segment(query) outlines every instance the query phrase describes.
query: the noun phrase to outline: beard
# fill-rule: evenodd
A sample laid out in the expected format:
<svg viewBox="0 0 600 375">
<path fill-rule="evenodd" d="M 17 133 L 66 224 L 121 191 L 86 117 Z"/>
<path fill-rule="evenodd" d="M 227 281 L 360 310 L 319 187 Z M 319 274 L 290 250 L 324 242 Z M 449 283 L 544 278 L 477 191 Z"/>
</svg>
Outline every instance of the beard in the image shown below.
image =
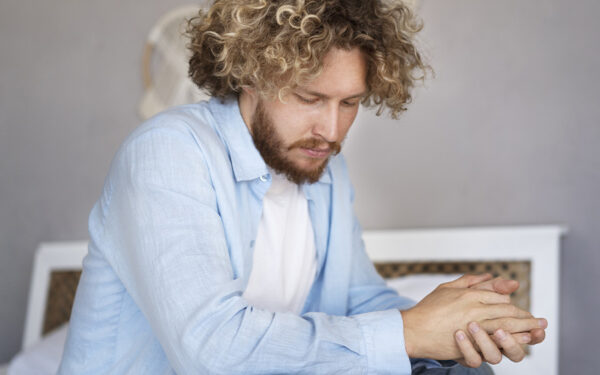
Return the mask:
<svg viewBox="0 0 600 375">
<path fill-rule="evenodd" d="M 339 154 L 342 145 L 338 142 L 329 142 L 313 138 L 305 139 L 297 141 L 289 146 L 285 145 L 283 140 L 278 133 L 272 121 L 268 116 L 265 110 L 261 100 L 259 100 L 251 125 L 252 135 L 255 146 L 259 152 L 266 164 L 276 172 L 285 175 L 292 183 L 301 184 L 307 182 L 311 184 L 317 182 L 323 173 L 329 160 L 329 157 L 323 160 L 320 164 L 313 168 L 307 169 L 301 168 L 295 164 L 285 154 L 296 148 L 309 148 L 307 149 L 322 148 L 325 144 L 332 151 L 332 155 Z"/>
</svg>

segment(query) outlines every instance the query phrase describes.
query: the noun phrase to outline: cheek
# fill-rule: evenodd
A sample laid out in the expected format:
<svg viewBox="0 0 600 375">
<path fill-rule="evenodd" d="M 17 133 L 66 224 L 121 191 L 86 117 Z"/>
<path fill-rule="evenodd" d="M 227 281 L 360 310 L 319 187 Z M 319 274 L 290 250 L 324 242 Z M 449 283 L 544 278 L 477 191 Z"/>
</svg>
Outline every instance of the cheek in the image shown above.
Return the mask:
<svg viewBox="0 0 600 375">
<path fill-rule="evenodd" d="M 301 139 L 310 138 L 313 125 L 317 122 L 318 116 L 312 116 L 310 113 L 293 111 L 288 114 L 277 119 L 276 127 L 279 135 L 287 143 L 291 143 Z"/>
<path fill-rule="evenodd" d="M 342 137 L 342 141 L 343 140 L 354 122 L 358 112 L 358 109 L 357 109 L 347 114 L 343 115 L 342 116 L 340 128 L 340 133 Z"/>
<path fill-rule="evenodd" d="M 293 137 L 293 135 L 301 131 L 303 120 L 308 115 L 306 108 L 302 108 L 292 103 L 292 98 L 287 97 L 284 99 L 288 102 L 283 103 L 276 99 L 270 102 L 266 103 L 268 114 L 279 136 L 284 137 Z"/>
</svg>

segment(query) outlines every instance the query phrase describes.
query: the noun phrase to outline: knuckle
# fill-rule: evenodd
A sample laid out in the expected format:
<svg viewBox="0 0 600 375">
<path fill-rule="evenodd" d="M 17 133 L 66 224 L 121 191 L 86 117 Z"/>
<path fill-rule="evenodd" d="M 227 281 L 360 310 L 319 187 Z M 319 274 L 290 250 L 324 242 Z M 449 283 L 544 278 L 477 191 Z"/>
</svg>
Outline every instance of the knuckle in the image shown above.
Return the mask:
<svg viewBox="0 0 600 375">
<path fill-rule="evenodd" d="M 466 311 L 464 317 L 465 315 L 465 318 L 469 323 L 474 322 L 481 320 L 480 318 L 483 314 L 483 309 L 479 307 L 475 307 L 477 308 L 472 308 Z"/>
<path fill-rule="evenodd" d="M 502 357 L 499 353 L 495 354 L 489 356 L 489 359 L 487 356 L 486 359 L 490 364 L 497 364 L 501 362 Z"/>
<path fill-rule="evenodd" d="M 514 327 L 514 320 L 507 318 L 500 318 L 498 324 L 498 328 L 502 328 L 503 330 L 512 332 Z"/>
<path fill-rule="evenodd" d="M 493 332 L 491 324 L 489 321 L 480 321 L 479 324 L 482 330 L 487 333 L 490 334 L 490 332 Z"/>
<path fill-rule="evenodd" d="M 538 343 L 544 341 L 545 337 L 545 331 L 542 331 L 538 336 L 536 339 L 536 340 Z"/>
<path fill-rule="evenodd" d="M 532 318 L 533 316 L 527 311 L 520 308 L 516 306 L 515 305 L 515 309 L 520 318 Z"/>
<path fill-rule="evenodd" d="M 519 345 L 515 345 L 515 346 L 505 349 L 506 355 L 512 362 L 519 362 L 523 360 L 525 356 L 525 352 L 524 351 Z"/>
<path fill-rule="evenodd" d="M 507 308 L 508 310 L 508 314 L 512 316 L 514 316 L 518 315 L 519 310 L 515 305 L 509 304 Z"/>
<path fill-rule="evenodd" d="M 481 358 L 477 357 L 478 358 L 470 358 L 466 359 L 466 363 L 468 367 L 475 368 L 477 368 L 481 366 L 482 362 Z"/>
<path fill-rule="evenodd" d="M 460 298 L 465 301 L 471 301 L 479 295 L 478 291 L 473 289 L 464 289 L 461 294 L 459 298 Z"/>
<path fill-rule="evenodd" d="M 472 309 L 473 311 L 479 319 L 479 320 L 486 319 L 488 318 L 491 312 L 495 307 L 494 307 L 490 305 L 478 305 L 477 307 Z M 491 323 L 494 320 L 490 320 Z"/>
</svg>

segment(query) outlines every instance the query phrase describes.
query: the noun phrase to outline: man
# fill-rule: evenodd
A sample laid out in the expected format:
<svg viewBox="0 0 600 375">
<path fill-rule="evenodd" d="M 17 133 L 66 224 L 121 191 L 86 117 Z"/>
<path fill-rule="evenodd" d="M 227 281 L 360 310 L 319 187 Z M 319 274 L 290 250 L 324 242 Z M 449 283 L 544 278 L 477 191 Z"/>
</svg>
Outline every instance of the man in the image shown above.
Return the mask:
<svg viewBox="0 0 600 375">
<path fill-rule="evenodd" d="M 513 283 L 484 276 L 467 276 L 439 287 L 415 306 L 386 287 L 365 254 L 360 227 L 352 211 L 353 193 L 340 148 L 361 103 L 388 107 L 394 117 L 406 107 L 415 76 L 427 69 L 411 40 L 419 28 L 404 4 L 378 1 L 218 0 L 205 15 L 192 22 L 190 76 L 214 97 L 210 102 L 179 107 L 159 115 L 142 125 L 126 140 L 113 161 L 101 196 L 90 216 L 90 246 L 73 309 L 70 330 L 59 374 L 109 374 L 398 373 L 437 371 L 461 374 L 471 370 L 444 362 L 445 369 L 436 360 L 455 360 L 475 368 L 484 360 L 495 364 L 503 353 L 515 361 L 524 357 L 520 344 L 541 342 L 545 323 L 510 304 L 507 294 L 516 289 Z"/>
</svg>

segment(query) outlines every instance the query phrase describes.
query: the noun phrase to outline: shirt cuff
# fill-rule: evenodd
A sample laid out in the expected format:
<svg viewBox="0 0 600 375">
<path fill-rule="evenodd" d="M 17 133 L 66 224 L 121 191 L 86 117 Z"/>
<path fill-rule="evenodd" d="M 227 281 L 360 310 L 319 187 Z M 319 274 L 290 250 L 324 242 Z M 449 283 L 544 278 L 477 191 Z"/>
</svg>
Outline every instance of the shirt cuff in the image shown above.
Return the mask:
<svg viewBox="0 0 600 375">
<path fill-rule="evenodd" d="M 403 330 L 403 321 L 399 310 L 395 309 L 372 312 L 351 316 L 359 322 L 366 345 L 368 374 L 411 374 L 411 364 L 405 349 L 404 335 Z"/>
</svg>

